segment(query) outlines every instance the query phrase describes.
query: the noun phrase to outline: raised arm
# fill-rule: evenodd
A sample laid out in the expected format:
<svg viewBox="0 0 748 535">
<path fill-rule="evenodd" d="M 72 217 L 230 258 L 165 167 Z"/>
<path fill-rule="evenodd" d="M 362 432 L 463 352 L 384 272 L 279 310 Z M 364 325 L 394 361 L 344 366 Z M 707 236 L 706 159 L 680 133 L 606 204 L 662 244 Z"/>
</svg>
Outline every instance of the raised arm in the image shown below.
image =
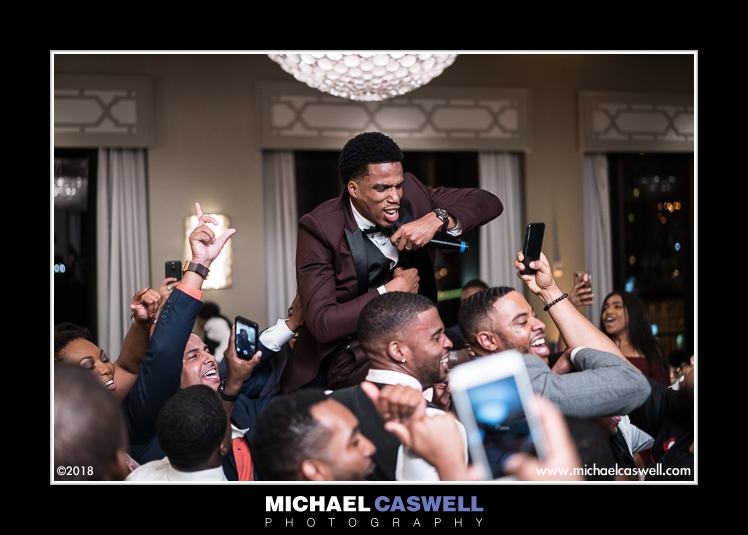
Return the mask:
<svg viewBox="0 0 748 535">
<path fill-rule="evenodd" d="M 546 306 L 554 302 L 547 311 L 558 328 L 561 335 L 570 347 L 588 347 L 614 354 L 628 364 L 628 362 L 613 341 L 596 327 L 566 298 L 562 298 L 563 294 L 553 278 L 549 263 L 545 255 L 541 252 L 540 259 L 530 263 L 530 267 L 537 270 L 534 274 L 522 275 L 520 271 L 524 269 L 522 252 L 518 252 L 514 265 L 517 270 L 517 276 L 523 281 L 530 291 L 539 297 Z"/>
<path fill-rule="evenodd" d="M 133 315 L 133 321 L 124 340 L 119 357 L 115 363 L 115 380 L 118 386 L 115 395 L 119 401 L 124 399 L 136 381 L 149 341 L 150 326 L 154 321 L 161 302 L 161 298 L 158 292 L 152 289 L 144 288 L 134 294 L 130 305 Z"/>
<path fill-rule="evenodd" d="M 202 295 L 201 288 L 204 280 L 202 276 L 191 271 L 187 271 L 160 311 L 155 329 L 148 345 L 141 369 L 134 386 L 124 402 L 124 407 L 132 445 L 147 446 L 155 435 L 155 422 L 158 412 L 163 405 L 179 388 L 184 351 L 197 315 L 202 306 L 200 299 Z M 227 240 L 235 233 L 236 229 L 229 229 L 217 238 L 207 224 L 216 222 L 212 217 L 204 215 L 200 203 L 195 203 L 199 223 L 190 235 L 193 263 L 198 263 L 207 268 L 220 253 Z"/>
</svg>

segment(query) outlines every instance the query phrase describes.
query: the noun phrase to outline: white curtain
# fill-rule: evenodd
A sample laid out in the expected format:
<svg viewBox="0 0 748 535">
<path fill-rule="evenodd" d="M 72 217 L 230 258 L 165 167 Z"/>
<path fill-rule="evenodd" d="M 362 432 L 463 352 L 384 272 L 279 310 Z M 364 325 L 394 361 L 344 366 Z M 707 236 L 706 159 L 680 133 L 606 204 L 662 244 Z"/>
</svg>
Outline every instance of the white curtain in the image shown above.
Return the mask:
<svg viewBox="0 0 748 535">
<path fill-rule="evenodd" d="M 287 311 L 295 295 L 297 286 L 295 264 L 298 219 L 297 212 L 294 157 L 292 152 L 263 152 L 264 226 L 266 240 L 265 257 L 267 280 L 266 290 L 267 294 L 267 317 L 269 325 L 273 325 L 277 319 L 287 317 Z"/>
<path fill-rule="evenodd" d="M 516 287 L 518 282 L 513 264 L 516 253 L 521 249 L 523 236 L 522 228 L 520 168 L 520 156 L 516 154 L 480 152 L 479 159 L 480 188 L 488 191 L 498 196 L 504 207 L 502 214 L 496 219 L 480 228 L 480 278 L 491 286 L 509 286 Z"/>
<path fill-rule="evenodd" d="M 149 286 L 149 255 L 146 177 L 146 157 L 144 149 L 99 149 L 98 156 L 97 191 L 97 292 L 99 344 L 113 360 L 118 358 L 124 337 L 130 325 L 130 305 L 132 296 L 137 290 Z"/>
<path fill-rule="evenodd" d="M 585 264 L 591 275 L 592 285 L 594 296 L 593 304 L 589 307 L 588 317 L 597 325 L 603 299 L 613 288 L 611 240 L 612 234 L 610 216 L 610 207 L 608 165 L 607 155 L 602 154 L 594 154 L 584 156 L 584 182 L 583 193 L 585 256 Z"/>
</svg>

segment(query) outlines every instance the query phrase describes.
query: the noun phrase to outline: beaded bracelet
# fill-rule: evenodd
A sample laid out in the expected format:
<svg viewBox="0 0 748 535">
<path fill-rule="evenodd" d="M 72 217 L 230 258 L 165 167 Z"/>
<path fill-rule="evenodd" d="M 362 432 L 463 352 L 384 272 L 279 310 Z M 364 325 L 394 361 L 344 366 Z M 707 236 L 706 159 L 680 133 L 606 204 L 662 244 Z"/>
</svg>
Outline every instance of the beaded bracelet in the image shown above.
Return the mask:
<svg viewBox="0 0 748 535">
<path fill-rule="evenodd" d="M 553 306 L 559 302 L 567 298 L 568 298 L 568 293 L 564 293 L 559 297 L 554 300 L 548 304 L 544 306 L 544 311 L 547 311 Z"/>
</svg>

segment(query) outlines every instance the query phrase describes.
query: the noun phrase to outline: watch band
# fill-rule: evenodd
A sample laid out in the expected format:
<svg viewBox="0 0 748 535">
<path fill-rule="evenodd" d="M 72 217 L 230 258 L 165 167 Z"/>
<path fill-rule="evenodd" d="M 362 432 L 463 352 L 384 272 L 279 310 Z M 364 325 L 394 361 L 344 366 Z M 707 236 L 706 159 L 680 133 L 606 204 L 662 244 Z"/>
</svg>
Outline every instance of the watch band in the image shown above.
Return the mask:
<svg viewBox="0 0 748 535">
<path fill-rule="evenodd" d="M 226 381 L 222 380 L 220 385 L 218 391 L 219 396 L 224 400 L 228 402 L 235 402 L 240 394 L 234 395 L 229 395 L 225 393 L 225 385 Z"/>
<path fill-rule="evenodd" d="M 200 275 L 203 279 L 207 279 L 210 270 L 205 266 L 201 264 L 185 261 L 183 268 L 183 273 L 187 271 L 191 271 L 196 273 Z"/>
<path fill-rule="evenodd" d="M 441 208 L 434 209 L 435 216 L 443 222 L 441 231 L 445 233 L 448 229 L 449 223 L 449 215 L 447 211 Z"/>
</svg>

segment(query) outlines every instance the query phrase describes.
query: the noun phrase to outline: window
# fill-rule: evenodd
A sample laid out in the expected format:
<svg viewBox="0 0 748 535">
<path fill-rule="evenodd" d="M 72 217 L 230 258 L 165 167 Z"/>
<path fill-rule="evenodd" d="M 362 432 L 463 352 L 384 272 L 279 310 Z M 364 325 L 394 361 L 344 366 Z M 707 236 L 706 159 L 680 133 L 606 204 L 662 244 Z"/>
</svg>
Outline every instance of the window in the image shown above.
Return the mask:
<svg viewBox="0 0 748 535">
<path fill-rule="evenodd" d="M 472 279 L 479 278 L 480 263 L 479 258 L 479 228 L 466 233 L 460 238 L 468 243 L 470 247 L 466 253 L 447 252 L 437 249 L 434 267 L 439 296 L 438 309 L 443 322 L 448 327 L 457 323 L 457 312 L 460 304 L 459 297 L 462 284 Z M 479 187 L 478 155 L 474 152 L 410 152 L 405 154 L 405 170 L 411 172 L 424 183 L 432 187 Z"/>
<path fill-rule="evenodd" d="M 71 322 L 88 328 L 96 340 L 96 252 L 95 190 L 97 157 L 95 150 L 56 149 L 54 161 L 54 323 Z"/>
<path fill-rule="evenodd" d="M 693 170 L 693 157 L 689 154 L 622 154 L 609 156 L 614 279 L 615 288 L 635 293 L 648 305 L 650 320 L 665 356 L 676 349 L 693 349 Z"/>
</svg>

